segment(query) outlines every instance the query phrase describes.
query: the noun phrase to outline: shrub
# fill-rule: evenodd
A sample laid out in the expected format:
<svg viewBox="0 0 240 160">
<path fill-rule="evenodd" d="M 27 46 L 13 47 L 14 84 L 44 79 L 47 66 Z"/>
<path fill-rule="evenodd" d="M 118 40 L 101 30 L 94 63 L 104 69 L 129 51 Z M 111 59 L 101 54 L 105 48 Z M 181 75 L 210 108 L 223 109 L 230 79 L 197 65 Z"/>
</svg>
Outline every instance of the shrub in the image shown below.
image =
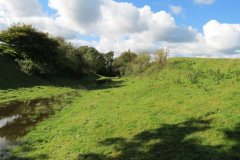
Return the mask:
<svg viewBox="0 0 240 160">
<path fill-rule="evenodd" d="M 125 52 L 124 52 L 118 57 L 117 57 L 113 63 L 113 67 L 115 72 L 116 72 L 122 76 L 125 75 L 129 64 L 134 61 L 134 60 L 137 56 L 138 55 L 134 53 L 129 50 Z"/>
<path fill-rule="evenodd" d="M 56 40 L 52 38 L 46 33 L 38 31 L 38 30 L 30 25 L 21 24 L 17 24 L 0 33 L 0 47 L 3 52 L 4 53 L 9 55 L 22 62 L 18 63 L 23 65 L 22 69 L 26 71 L 33 67 L 33 66 L 37 65 L 41 66 L 41 70 L 44 69 L 48 68 L 52 68 L 55 66 L 56 58 L 57 54 L 56 53 L 58 44 Z M 43 73 L 49 73 L 48 69 Z M 30 61 L 36 64 L 30 64 Z M 47 67 L 42 67 L 43 66 L 44 66 L 47 65 Z"/>
<path fill-rule="evenodd" d="M 220 69 L 217 69 L 217 71 L 215 71 L 213 75 L 214 77 L 214 82 L 218 84 L 220 84 L 220 82 L 224 79 L 225 75 L 226 74 L 222 73 Z"/>
<path fill-rule="evenodd" d="M 45 75 L 50 73 L 51 71 L 47 64 L 39 64 L 35 63 L 30 59 L 18 59 L 14 60 L 16 61 L 21 71 L 29 75 L 34 75 L 32 74 L 39 75 Z"/>
<path fill-rule="evenodd" d="M 132 61 L 133 62 L 128 63 L 126 70 L 126 73 L 124 74 L 129 75 L 134 74 L 138 74 L 142 72 L 147 68 L 149 67 L 150 59 L 151 59 L 149 54 L 147 53 L 143 53 L 139 55 Z"/>
<path fill-rule="evenodd" d="M 206 78 L 206 76 L 204 72 L 200 70 L 196 70 L 198 71 L 192 71 L 188 76 L 191 83 L 196 84 L 198 83 L 200 79 Z"/>
<path fill-rule="evenodd" d="M 155 61 L 160 68 L 162 69 L 166 66 L 167 62 L 167 59 L 169 55 L 170 51 L 170 49 L 168 48 L 166 49 L 159 49 L 155 51 L 154 56 Z"/>
</svg>

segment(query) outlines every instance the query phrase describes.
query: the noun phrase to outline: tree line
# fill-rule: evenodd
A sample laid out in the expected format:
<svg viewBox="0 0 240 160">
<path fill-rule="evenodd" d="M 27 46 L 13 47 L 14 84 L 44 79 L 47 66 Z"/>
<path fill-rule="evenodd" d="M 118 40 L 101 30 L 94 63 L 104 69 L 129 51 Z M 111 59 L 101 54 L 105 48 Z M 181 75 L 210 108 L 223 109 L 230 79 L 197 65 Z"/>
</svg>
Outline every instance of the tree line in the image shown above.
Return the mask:
<svg viewBox="0 0 240 160">
<path fill-rule="evenodd" d="M 54 75 L 59 76 L 81 77 L 88 74 L 99 74 L 107 76 L 120 76 L 128 74 L 137 73 L 142 71 L 152 63 L 150 54 L 147 53 L 137 54 L 129 50 L 123 53 L 118 57 L 114 59 L 114 52 L 110 51 L 106 53 L 101 53 L 96 49 L 92 47 L 86 46 L 75 47 L 71 43 L 67 42 L 64 38 L 52 36 L 48 33 L 40 31 L 31 25 L 21 24 L 16 24 L 1 32 L 0 33 L 0 54 L 9 57 L 17 63 L 20 70 L 29 75 L 46 76 Z M 159 63 L 158 67 L 163 68 L 165 65 L 169 50 L 160 49 L 154 53 L 155 64 Z"/>
</svg>

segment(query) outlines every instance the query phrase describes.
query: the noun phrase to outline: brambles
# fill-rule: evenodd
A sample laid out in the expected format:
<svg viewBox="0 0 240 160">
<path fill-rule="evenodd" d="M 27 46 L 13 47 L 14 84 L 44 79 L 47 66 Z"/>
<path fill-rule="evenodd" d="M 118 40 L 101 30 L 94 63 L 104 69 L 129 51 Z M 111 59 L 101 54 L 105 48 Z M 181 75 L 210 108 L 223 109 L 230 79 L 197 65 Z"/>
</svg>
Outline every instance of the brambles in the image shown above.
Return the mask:
<svg viewBox="0 0 240 160">
<path fill-rule="evenodd" d="M 200 79 L 206 78 L 206 76 L 204 72 L 200 70 L 195 70 L 197 71 L 192 71 L 189 75 L 189 79 L 192 84 L 197 84 L 198 83 Z"/>
</svg>

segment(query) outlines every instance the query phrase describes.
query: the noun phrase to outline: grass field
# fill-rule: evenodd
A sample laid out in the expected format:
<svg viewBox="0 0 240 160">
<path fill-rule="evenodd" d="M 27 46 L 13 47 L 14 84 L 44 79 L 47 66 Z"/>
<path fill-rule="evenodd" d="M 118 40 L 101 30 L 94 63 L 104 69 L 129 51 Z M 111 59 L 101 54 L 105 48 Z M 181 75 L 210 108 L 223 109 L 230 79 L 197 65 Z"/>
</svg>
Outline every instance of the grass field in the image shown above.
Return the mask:
<svg viewBox="0 0 240 160">
<path fill-rule="evenodd" d="M 8 90 L 5 88 L 0 91 L 0 102 L 5 103 L 16 99 L 20 100 L 33 99 L 39 97 L 56 95 L 71 92 L 79 92 L 71 103 L 67 104 L 61 111 L 57 111 L 56 114 L 38 124 L 36 128 L 20 139 L 20 143 L 9 151 L 13 156 L 9 159 L 50 159 L 63 160 L 67 159 L 92 160 L 104 159 L 117 160 L 199 160 L 236 160 L 240 159 L 240 59 L 204 59 L 174 58 L 169 60 L 167 68 L 161 71 L 157 71 L 152 67 L 137 76 L 122 78 L 115 78 L 109 84 L 98 87 L 92 87 L 84 89 L 78 85 L 49 85 L 30 86 L 22 88 Z"/>
</svg>

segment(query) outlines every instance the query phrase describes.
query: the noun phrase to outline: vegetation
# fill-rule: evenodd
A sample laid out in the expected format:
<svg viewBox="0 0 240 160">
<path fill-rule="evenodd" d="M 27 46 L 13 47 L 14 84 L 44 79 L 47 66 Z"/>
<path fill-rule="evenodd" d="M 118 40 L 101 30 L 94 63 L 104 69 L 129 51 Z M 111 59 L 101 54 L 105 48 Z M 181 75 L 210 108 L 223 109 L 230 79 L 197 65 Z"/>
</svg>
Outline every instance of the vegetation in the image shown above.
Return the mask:
<svg viewBox="0 0 240 160">
<path fill-rule="evenodd" d="M 36 29 L 29 25 L 25 25 L 17 26 L 19 25 L 15 25 L 11 27 L 6 31 L 1 32 L 0 36 L 0 40 L 2 43 L 2 52 L 5 53 L 9 53 L 8 50 L 12 49 L 11 56 L 16 60 L 17 60 L 22 70 L 28 73 L 35 73 L 35 72 L 43 74 L 51 72 L 53 72 L 55 66 L 54 64 L 56 61 L 56 55 L 57 43 L 54 39 L 50 38 L 49 37 L 47 33 L 40 32 L 36 30 Z M 7 52 L 6 50 L 7 47 Z"/>
<path fill-rule="evenodd" d="M 142 53 L 144 54 L 139 54 L 134 60 L 126 65 L 126 69 L 124 73 L 124 75 L 137 75 L 144 71 L 146 69 L 150 66 L 150 59 L 151 59 L 149 54 L 145 53 L 146 54 Z"/>
<path fill-rule="evenodd" d="M 12 149 L 13 159 L 19 158 L 48 159 L 149 159 L 191 159 L 218 159 L 231 160 L 240 158 L 239 151 L 240 144 L 239 137 L 239 91 L 240 87 L 239 82 L 240 77 L 239 70 L 239 60 L 235 59 L 199 59 L 178 58 L 174 59 L 170 59 L 167 66 L 164 70 L 153 73 L 152 69 L 157 69 L 152 65 L 138 76 L 115 79 L 103 88 L 92 88 L 91 91 L 70 87 L 74 90 L 79 90 L 81 96 L 77 97 L 62 110 L 41 123 L 31 132 L 21 139 L 20 145 Z M 38 92 L 42 89 L 36 90 L 25 89 L 25 94 Z M 50 89 L 65 90 L 69 87 L 54 87 Z"/>
<path fill-rule="evenodd" d="M 98 51 L 95 48 L 86 46 L 82 46 L 78 48 L 74 47 L 71 43 L 66 42 L 63 38 L 50 36 L 48 33 L 41 32 L 30 25 L 18 24 L 19 25 L 14 25 L 7 30 L 0 33 L 0 53 L 14 60 L 17 64 L 21 71 L 27 74 L 48 77 L 51 75 L 55 75 L 61 77 L 73 77 L 77 78 L 94 73 L 109 76 L 119 76 L 137 74 L 145 70 L 150 62 L 151 58 L 147 52 L 139 55 L 130 51 L 123 52 L 120 56 L 114 59 L 114 52 L 111 51 L 105 54 Z M 160 69 L 166 66 L 169 50 L 160 49 L 155 52 L 155 62 Z"/>
<path fill-rule="evenodd" d="M 80 76 L 91 73 L 96 73 L 109 74 L 110 68 L 108 67 L 112 67 L 112 60 L 114 53 L 110 52 L 107 54 L 99 53 L 95 48 L 84 46 L 78 48 L 74 47 L 71 43 L 66 42 L 63 38 L 57 37 L 53 37 L 46 33 L 39 31 L 30 25 L 25 25 L 17 24 L 19 25 L 14 25 L 7 30 L 0 33 L 0 53 L 8 56 L 15 60 L 20 68 L 23 72 L 31 75 L 46 76 L 50 75 L 67 76 Z M 63 74 L 68 72 L 68 75 Z"/>
<path fill-rule="evenodd" d="M 113 63 L 116 73 L 117 71 L 119 75 L 125 75 L 126 69 L 127 71 L 127 67 L 137 56 L 138 55 L 134 53 L 129 50 L 130 51 L 124 52 L 117 58 L 116 59 Z"/>
<path fill-rule="evenodd" d="M 155 60 L 159 67 L 162 69 L 166 66 L 167 62 L 167 59 L 169 55 L 170 50 L 169 49 L 169 48 L 165 49 L 160 49 L 155 52 Z"/>
<path fill-rule="evenodd" d="M 240 112 L 239 107 L 240 101 L 239 97 L 240 87 L 240 59 L 218 59 L 168 58 L 169 50 L 159 50 L 154 53 L 156 59 L 151 59 L 148 53 L 138 54 L 128 51 L 115 58 L 113 52 L 99 53 L 95 48 L 84 46 L 76 48 L 61 38 L 52 37 L 45 33 L 39 33 L 30 26 L 17 25 L 0 34 L 1 45 L 0 66 L 0 108 L 10 104 L 16 101 L 29 103 L 33 100 L 55 97 L 67 102 L 61 104 L 50 101 L 55 106 L 63 106 L 55 110 L 55 114 L 43 119 L 26 134 L 18 139 L 18 143 L 6 150 L 4 154 L 0 154 L 0 159 L 54 159 L 59 160 L 63 159 L 96 160 L 131 160 L 135 159 L 144 160 L 149 159 L 156 160 L 160 159 L 167 160 L 171 159 L 186 160 L 202 159 L 203 160 L 216 159 L 233 160 L 240 159 Z M 33 34 L 33 37 L 44 37 L 52 43 L 51 49 L 43 53 L 37 50 L 45 45 L 34 48 L 34 44 L 42 42 L 41 38 L 32 39 L 31 44 L 24 44 L 25 40 L 30 42 L 28 34 Z M 36 103 L 34 107 L 34 113 L 28 116 L 35 121 L 41 114 L 45 114 L 44 105 Z M 50 55 L 46 62 L 41 60 L 46 54 Z M 122 78 L 106 76 L 118 76 Z M 36 52 L 32 53 L 35 48 Z M 67 95 L 64 99 L 63 95 Z"/>
</svg>

